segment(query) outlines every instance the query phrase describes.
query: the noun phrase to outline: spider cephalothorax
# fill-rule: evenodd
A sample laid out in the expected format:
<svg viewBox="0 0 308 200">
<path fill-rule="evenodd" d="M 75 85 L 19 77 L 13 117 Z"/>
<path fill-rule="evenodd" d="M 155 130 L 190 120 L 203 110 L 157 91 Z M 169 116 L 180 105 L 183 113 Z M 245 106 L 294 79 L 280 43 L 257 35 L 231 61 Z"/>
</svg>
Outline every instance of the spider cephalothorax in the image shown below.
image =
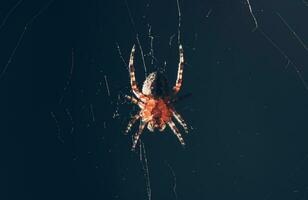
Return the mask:
<svg viewBox="0 0 308 200">
<path fill-rule="evenodd" d="M 134 62 L 135 46 L 133 46 L 130 57 L 129 65 L 130 79 L 132 90 L 136 97 L 125 96 L 140 107 L 140 112 L 134 116 L 129 123 L 126 132 L 130 131 L 133 124 L 140 118 L 139 131 L 134 135 L 134 139 L 132 149 L 135 149 L 136 145 L 143 130 L 146 125 L 148 129 L 153 132 L 156 129 L 163 131 L 167 125 L 170 127 L 173 132 L 177 137 L 182 145 L 185 145 L 184 141 L 179 131 L 172 120 L 173 117 L 180 123 L 186 132 L 188 132 L 187 126 L 180 114 L 177 113 L 172 105 L 175 96 L 179 91 L 181 87 L 182 83 L 182 78 L 184 62 L 184 58 L 182 46 L 180 44 L 179 49 L 180 58 L 176 83 L 172 90 L 169 89 L 167 79 L 162 72 L 154 72 L 148 75 L 146 79 L 143 84 L 142 91 L 141 93 L 137 86 L 135 78 Z"/>
</svg>

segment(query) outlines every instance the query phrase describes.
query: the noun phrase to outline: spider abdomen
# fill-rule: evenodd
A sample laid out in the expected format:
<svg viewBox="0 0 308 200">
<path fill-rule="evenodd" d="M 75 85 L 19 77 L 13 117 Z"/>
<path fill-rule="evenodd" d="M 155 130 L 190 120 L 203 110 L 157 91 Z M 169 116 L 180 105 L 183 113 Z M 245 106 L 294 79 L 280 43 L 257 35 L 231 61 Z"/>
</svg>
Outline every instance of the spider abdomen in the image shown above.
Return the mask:
<svg viewBox="0 0 308 200">
<path fill-rule="evenodd" d="M 154 72 L 149 74 L 143 84 L 142 91 L 142 93 L 149 96 L 153 96 L 155 98 L 163 98 L 169 96 L 169 89 L 167 79 L 161 72 Z"/>
</svg>

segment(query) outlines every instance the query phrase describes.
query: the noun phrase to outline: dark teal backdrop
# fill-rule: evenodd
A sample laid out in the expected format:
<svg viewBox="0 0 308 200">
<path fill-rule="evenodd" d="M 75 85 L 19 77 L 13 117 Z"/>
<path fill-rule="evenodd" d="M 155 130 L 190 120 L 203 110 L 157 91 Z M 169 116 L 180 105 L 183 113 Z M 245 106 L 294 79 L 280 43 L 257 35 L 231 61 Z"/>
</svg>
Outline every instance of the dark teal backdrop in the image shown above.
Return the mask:
<svg viewBox="0 0 308 200">
<path fill-rule="evenodd" d="M 138 109 L 124 100 L 123 95 L 130 94 L 128 70 L 119 53 L 127 64 L 132 46 L 137 43 L 136 38 L 137 33 L 145 55 L 150 52 L 149 24 L 153 38 L 154 55 L 157 60 L 151 63 L 151 57 L 145 56 L 148 71 L 164 68 L 170 83 L 175 83 L 178 59 L 177 35 L 178 23 L 177 1 L 152 1 L 124 0 L 51 1 L 13 1 L 0 2 L 0 71 L 5 70 L 0 79 L 0 106 L 1 176 L 1 185 L 0 199 L 49 200 L 78 200 L 111 199 L 132 200 L 147 199 L 146 183 L 138 152 L 130 152 L 131 137 L 123 134 L 129 119 Z M 183 134 L 188 147 L 183 150 L 171 131 L 166 129 L 164 133 L 150 133 L 146 130 L 142 136 L 146 152 L 150 179 L 152 200 L 223 200 L 227 199 L 246 200 L 287 200 L 308 199 L 308 88 L 304 87 L 308 79 L 308 50 L 304 43 L 308 43 L 308 7 L 306 1 L 250 0 L 251 7 L 258 24 L 254 32 L 255 23 L 246 0 L 212 0 L 198 1 L 180 0 L 182 18 L 181 37 L 185 54 L 184 82 L 180 94 L 193 94 L 175 105 L 191 127 L 190 134 Z M 140 87 L 145 77 L 139 50 L 136 57 L 136 76 Z M 290 31 L 284 21 L 295 31 L 296 35 Z M 131 11 L 132 22 L 126 5 Z"/>
</svg>

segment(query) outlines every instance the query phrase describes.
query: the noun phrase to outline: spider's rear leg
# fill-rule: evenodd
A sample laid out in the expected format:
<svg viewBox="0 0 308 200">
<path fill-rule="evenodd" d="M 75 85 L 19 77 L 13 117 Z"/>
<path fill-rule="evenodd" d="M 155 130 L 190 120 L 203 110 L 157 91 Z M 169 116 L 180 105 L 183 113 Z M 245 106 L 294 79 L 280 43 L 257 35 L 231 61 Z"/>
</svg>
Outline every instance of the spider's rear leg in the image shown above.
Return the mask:
<svg viewBox="0 0 308 200">
<path fill-rule="evenodd" d="M 135 74 L 134 61 L 135 49 L 135 45 L 134 45 L 131 51 L 129 63 L 130 82 L 133 93 L 137 96 L 136 97 L 142 101 L 146 100 L 145 99 L 145 96 L 139 91 L 136 81 Z"/>
<path fill-rule="evenodd" d="M 188 132 L 188 127 L 182 116 L 174 110 L 173 109 L 172 113 L 175 118 L 180 124 L 184 129 L 184 130 L 187 134 L 189 131 Z"/>
<path fill-rule="evenodd" d="M 142 132 L 144 129 L 147 123 L 146 122 L 141 120 L 140 123 L 138 132 L 134 135 L 133 143 L 132 148 L 131 150 L 134 151 L 137 144 L 139 140 L 139 138 L 142 133 Z"/>
<path fill-rule="evenodd" d="M 125 98 L 126 98 L 133 103 L 137 105 L 142 109 L 144 108 L 144 104 L 140 101 L 139 102 L 136 98 L 126 95 L 125 94 Z"/>
<path fill-rule="evenodd" d="M 177 77 L 176 84 L 173 88 L 174 92 L 174 94 L 177 94 L 179 91 L 181 87 L 182 83 L 183 72 L 184 62 L 184 53 L 181 43 L 179 46 L 179 57 L 178 72 Z"/>
<path fill-rule="evenodd" d="M 140 117 L 140 116 L 141 115 L 137 114 L 133 116 L 130 120 L 126 129 L 125 134 L 127 134 L 131 129 L 131 128 Z"/>
<path fill-rule="evenodd" d="M 181 134 L 176 126 L 173 121 L 169 121 L 168 124 L 170 128 L 177 137 L 180 142 L 182 146 L 185 146 L 185 143 L 183 139 Z"/>
</svg>

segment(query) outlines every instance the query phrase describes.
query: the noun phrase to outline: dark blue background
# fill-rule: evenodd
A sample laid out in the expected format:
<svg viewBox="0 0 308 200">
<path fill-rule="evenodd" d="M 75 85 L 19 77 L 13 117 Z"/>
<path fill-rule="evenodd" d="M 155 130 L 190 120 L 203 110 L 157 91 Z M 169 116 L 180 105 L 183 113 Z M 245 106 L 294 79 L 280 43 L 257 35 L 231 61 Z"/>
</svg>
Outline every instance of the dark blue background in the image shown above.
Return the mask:
<svg viewBox="0 0 308 200">
<path fill-rule="evenodd" d="M 138 153 L 130 152 L 131 138 L 123 134 L 131 114 L 137 113 L 138 109 L 124 102 L 123 94 L 130 94 L 128 71 L 118 54 L 117 43 L 126 63 L 129 58 L 129 54 L 138 34 L 145 53 L 149 52 L 148 24 L 151 24 L 154 38 L 154 54 L 158 61 L 151 65 L 151 59 L 146 57 L 148 71 L 152 71 L 166 63 L 166 74 L 171 83 L 176 80 L 178 49 L 176 37 L 169 47 L 169 38 L 177 32 L 178 21 L 176 1 L 128 1 L 135 27 L 131 23 L 125 1 L 120 0 L 112 1 L 55 1 L 29 24 L 6 72 L 0 79 L 1 153 L 1 188 L 0 199 L 59 199 L 118 199 L 129 200 L 146 199 L 146 185 Z M 255 25 L 246 0 L 223 0 L 191 1 L 181 1 L 182 27 L 181 31 L 186 61 L 182 94 L 192 93 L 192 96 L 178 103 L 176 107 L 192 128 L 189 134 L 183 134 L 188 147 L 183 150 L 171 131 L 151 134 L 147 131 L 141 136 L 146 148 L 153 199 L 176 199 L 173 191 L 174 181 L 170 165 L 176 177 L 176 190 L 178 199 L 245 200 L 283 200 L 308 199 L 308 125 L 307 121 L 308 107 L 308 92 L 289 59 L 297 66 L 303 79 L 308 81 L 308 53 L 278 16 L 276 11 L 284 18 L 304 42 L 308 42 L 308 7 L 305 1 L 251 0 L 251 5 L 260 27 L 252 33 Z M 13 11 L 0 31 L 0 69 L 4 69 L 26 25 L 48 1 L 24 1 Z M 1 22 L 17 1 L 1 1 L 0 16 Z M 136 60 L 137 79 L 140 86 L 145 78 L 139 51 Z M 262 33 L 270 37 L 289 58 L 285 57 Z M 108 79 L 110 93 L 108 97 L 104 76 Z M 74 60 L 73 74 L 69 79 L 72 63 L 72 52 Z"/>
</svg>

